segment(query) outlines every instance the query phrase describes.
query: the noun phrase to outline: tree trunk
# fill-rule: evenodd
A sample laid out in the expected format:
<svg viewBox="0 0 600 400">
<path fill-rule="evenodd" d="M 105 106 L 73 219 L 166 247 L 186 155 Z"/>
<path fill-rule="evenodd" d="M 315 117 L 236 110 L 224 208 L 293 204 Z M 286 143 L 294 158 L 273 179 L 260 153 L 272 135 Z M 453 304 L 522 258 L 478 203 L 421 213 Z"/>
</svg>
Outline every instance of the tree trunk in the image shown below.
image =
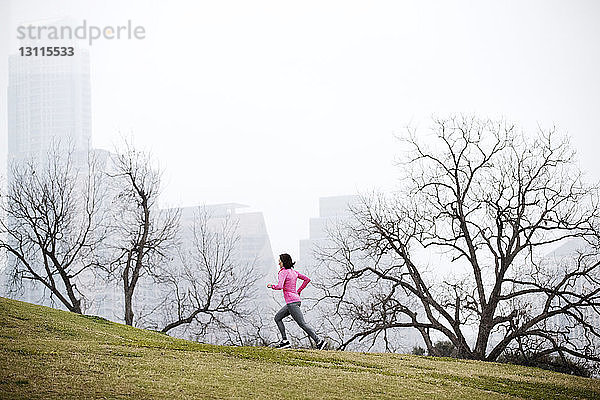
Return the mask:
<svg viewBox="0 0 600 400">
<path fill-rule="evenodd" d="M 131 326 L 133 325 L 133 321 L 134 315 L 132 308 L 132 303 L 133 291 L 126 290 L 125 293 L 125 324 Z"/>
</svg>

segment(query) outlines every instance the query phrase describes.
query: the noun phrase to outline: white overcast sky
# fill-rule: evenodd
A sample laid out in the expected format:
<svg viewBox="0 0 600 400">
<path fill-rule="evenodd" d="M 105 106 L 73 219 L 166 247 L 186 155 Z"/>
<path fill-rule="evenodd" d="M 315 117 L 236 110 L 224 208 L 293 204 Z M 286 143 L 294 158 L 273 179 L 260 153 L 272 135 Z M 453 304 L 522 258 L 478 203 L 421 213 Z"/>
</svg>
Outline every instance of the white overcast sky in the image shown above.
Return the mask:
<svg viewBox="0 0 600 400">
<path fill-rule="evenodd" d="M 151 151 L 165 170 L 164 203 L 173 206 L 234 202 L 246 204 L 264 213 L 275 255 L 286 251 L 297 257 L 299 240 L 308 237 L 309 217 L 318 215 L 318 198 L 394 186 L 396 173 L 392 158 L 400 151 L 394 137 L 410 123 L 426 134 L 432 114 L 442 116 L 455 112 L 494 117 L 503 116 L 530 130 L 555 124 L 572 136 L 583 167 L 596 179 L 600 178 L 598 155 L 600 147 L 600 1 L 360 1 L 160 1 L 0 1 L 2 106 L 0 158 L 5 156 L 7 55 L 17 52 L 16 26 L 26 21 L 67 16 L 96 25 L 123 25 L 129 21 L 146 29 L 146 39 L 139 41 L 98 41 L 91 47 L 93 146 L 111 149 L 121 133 L 132 134 L 139 145 Z"/>
</svg>

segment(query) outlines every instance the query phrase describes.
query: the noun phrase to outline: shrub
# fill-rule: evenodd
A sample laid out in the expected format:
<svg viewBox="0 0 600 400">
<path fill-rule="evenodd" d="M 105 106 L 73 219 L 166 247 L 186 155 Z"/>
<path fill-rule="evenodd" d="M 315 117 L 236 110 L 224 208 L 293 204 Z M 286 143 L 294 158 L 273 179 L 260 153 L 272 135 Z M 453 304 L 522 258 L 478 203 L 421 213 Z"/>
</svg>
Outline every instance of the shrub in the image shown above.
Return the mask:
<svg viewBox="0 0 600 400">
<path fill-rule="evenodd" d="M 540 355 L 533 353 L 529 354 L 525 354 L 521 352 L 506 352 L 499 357 L 497 361 L 500 362 L 539 368 L 584 377 L 590 377 L 594 375 L 594 367 L 587 364 L 570 359 L 552 355 Z"/>
</svg>

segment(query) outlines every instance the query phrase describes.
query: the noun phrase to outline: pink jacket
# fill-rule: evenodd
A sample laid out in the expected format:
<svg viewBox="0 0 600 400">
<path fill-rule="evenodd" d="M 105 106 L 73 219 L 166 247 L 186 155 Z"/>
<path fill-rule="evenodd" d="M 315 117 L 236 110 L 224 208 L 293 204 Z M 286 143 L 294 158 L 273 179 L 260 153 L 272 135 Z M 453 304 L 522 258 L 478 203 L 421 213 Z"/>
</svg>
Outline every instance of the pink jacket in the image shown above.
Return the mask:
<svg viewBox="0 0 600 400">
<path fill-rule="evenodd" d="M 286 304 L 289 303 L 301 301 L 299 294 L 307 285 L 311 281 L 308 277 L 290 268 L 290 269 L 281 268 L 278 274 L 278 284 L 271 287 L 274 290 L 283 290 L 284 297 Z M 302 279 L 303 281 L 302 285 L 296 290 L 296 285 L 297 279 Z"/>
</svg>

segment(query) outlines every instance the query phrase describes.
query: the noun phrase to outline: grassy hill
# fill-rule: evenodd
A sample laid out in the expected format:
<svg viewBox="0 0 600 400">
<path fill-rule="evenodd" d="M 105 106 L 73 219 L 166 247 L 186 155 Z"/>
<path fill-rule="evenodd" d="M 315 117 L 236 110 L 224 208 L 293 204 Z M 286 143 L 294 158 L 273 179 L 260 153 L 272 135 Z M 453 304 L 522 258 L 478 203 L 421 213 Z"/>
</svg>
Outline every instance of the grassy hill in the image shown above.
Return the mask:
<svg viewBox="0 0 600 400">
<path fill-rule="evenodd" d="M 79 315 L 21 302 L 0 298 L 0 398 L 145 398 L 183 398 L 206 399 L 229 398 L 314 398 L 363 399 L 370 398 L 451 399 L 515 399 L 600 399 L 600 380 L 582 378 L 531 368 L 483 362 L 389 354 L 370 354 L 332 351 L 280 350 L 265 348 L 210 346 L 172 338 L 161 334 L 113 323 L 100 318 Z"/>
</svg>

